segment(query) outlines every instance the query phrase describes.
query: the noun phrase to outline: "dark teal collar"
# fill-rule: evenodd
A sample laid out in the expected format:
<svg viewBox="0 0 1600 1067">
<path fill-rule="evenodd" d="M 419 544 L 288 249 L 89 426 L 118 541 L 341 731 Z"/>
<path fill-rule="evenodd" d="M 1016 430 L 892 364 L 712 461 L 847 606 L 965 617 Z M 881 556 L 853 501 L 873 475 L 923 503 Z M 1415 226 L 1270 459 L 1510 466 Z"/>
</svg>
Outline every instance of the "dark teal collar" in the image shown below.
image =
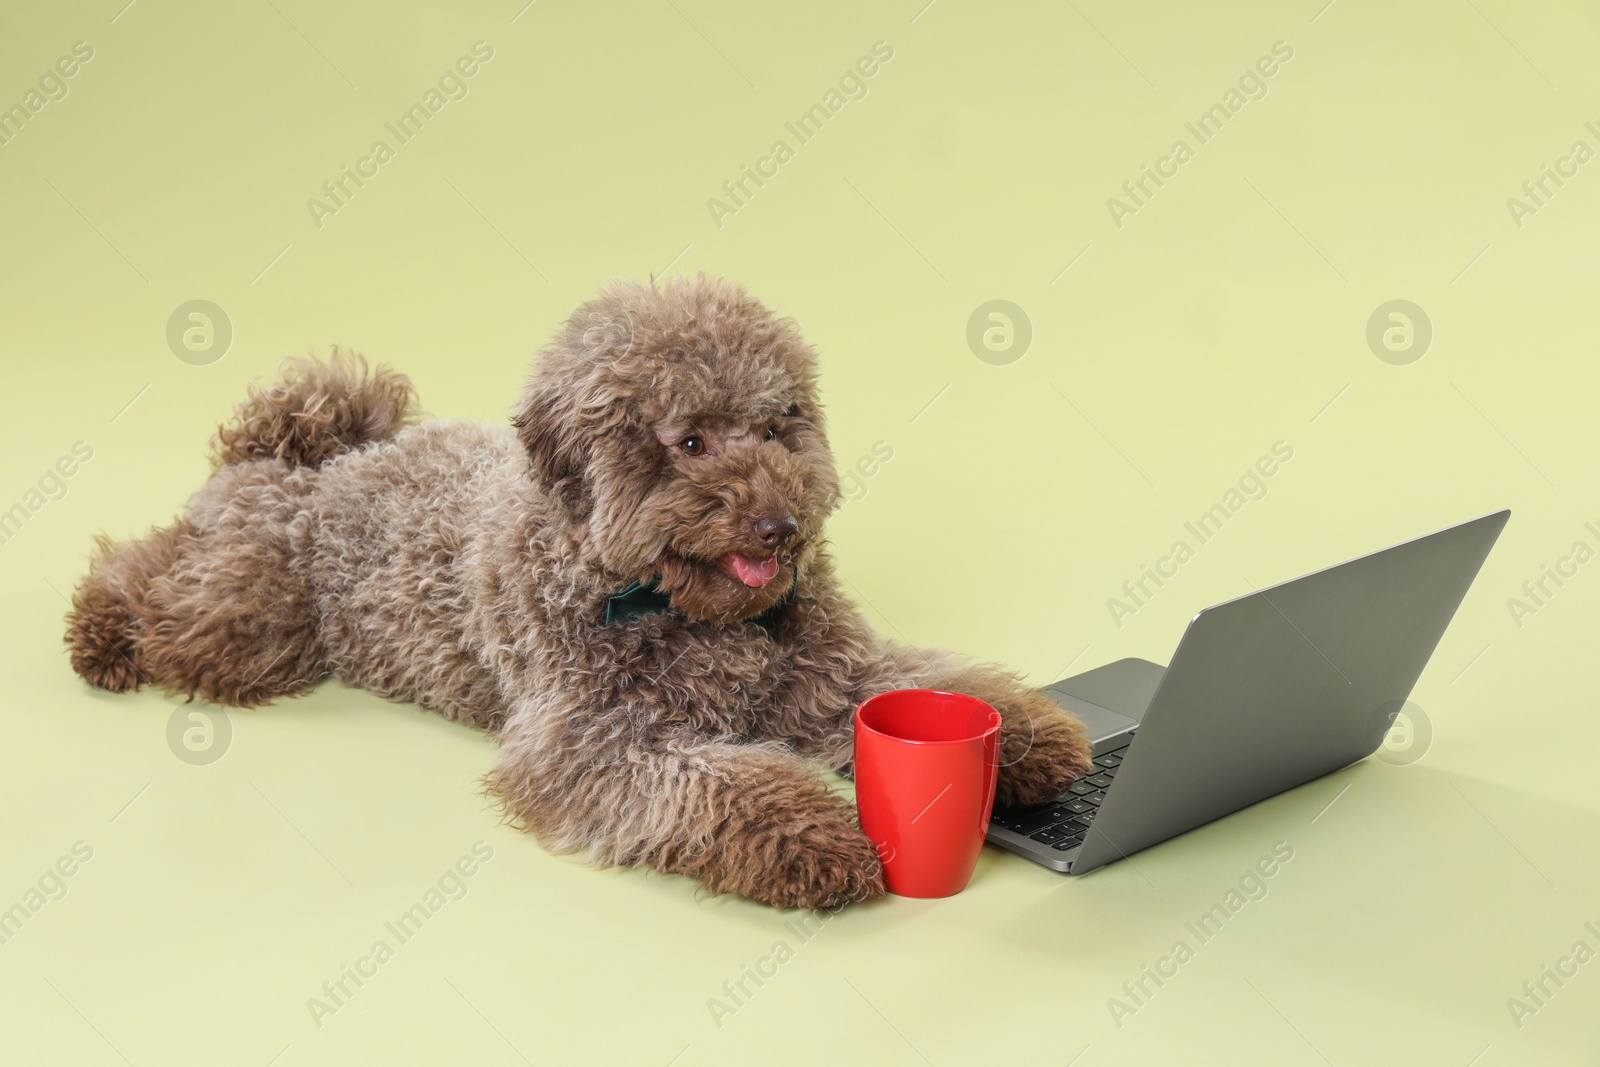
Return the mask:
<svg viewBox="0 0 1600 1067">
<path fill-rule="evenodd" d="M 605 625 L 611 625 L 635 616 L 666 612 L 671 608 L 669 595 L 658 590 L 653 578 L 647 583 L 635 580 L 618 593 L 606 599 Z M 763 612 L 747 620 L 765 626 L 774 624 L 788 605 L 793 601 L 798 583 L 797 578 L 784 597 Z"/>
<path fill-rule="evenodd" d="M 653 581 L 648 586 L 636 580 L 606 601 L 605 625 L 611 625 L 629 617 L 666 611 L 670 608 L 670 599 L 668 595 L 657 590 Z"/>
</svg>

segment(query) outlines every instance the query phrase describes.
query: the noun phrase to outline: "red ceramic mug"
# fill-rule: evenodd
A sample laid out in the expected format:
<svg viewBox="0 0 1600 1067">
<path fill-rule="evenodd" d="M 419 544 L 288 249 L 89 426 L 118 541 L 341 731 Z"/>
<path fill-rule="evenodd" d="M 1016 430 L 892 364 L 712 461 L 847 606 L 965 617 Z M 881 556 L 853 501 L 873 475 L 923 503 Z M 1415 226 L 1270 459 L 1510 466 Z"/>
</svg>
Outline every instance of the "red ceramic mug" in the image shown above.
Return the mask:
<svg viewBox="0 0 1600 1067">
<path fill-rule="evenodd" d="M 961 891 L 970 880 L 988 828 L 996 787 L 1001 719 L 994 707 L 972 696 L 939 690 L 907 689 L 890 691 L 865 700 L 856 710 L 854 720 L 854 772 L 861 827 L 878 847 L 889 892 L 908 897 L 945 897 Z"/>
</svg>

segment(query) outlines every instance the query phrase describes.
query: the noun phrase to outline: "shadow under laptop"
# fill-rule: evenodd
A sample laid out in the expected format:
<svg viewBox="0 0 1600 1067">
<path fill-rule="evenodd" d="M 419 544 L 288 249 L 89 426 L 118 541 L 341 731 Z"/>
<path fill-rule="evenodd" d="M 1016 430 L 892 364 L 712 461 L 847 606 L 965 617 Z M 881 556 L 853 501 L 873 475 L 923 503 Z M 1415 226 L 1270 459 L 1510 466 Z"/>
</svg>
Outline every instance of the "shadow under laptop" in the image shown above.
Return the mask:
<svg viewBox="0 0 1600 1067">
<path fill-rule="evenodd" d="M 1399 767 L 1368 759 L 1078 878 L 1068 878 L 990 849 L 1038 888 L 1012 908 L 987 914 L 990 935 L 1009 952 L 1041 961 L 1074 991 L 1070 1016 L 1088 1038 L 1125 1040 L 1127 1029 L 1166 1017 L 1161 1029 L 1210 1018 L 1212 1031 L 1282 1024 L 1273 1014 L 1291 1019 L 1332 1062 L 1369 1062 L 1371 1035 L 1383 1033 L 1391 1063 L 1433 1061 L 1461 1046 L 1465 1063 L 1491 1042 L 1518 1039 L 1532 1016 L 1561 1003 L 1569 1025 L 1580 1026 L 1596 993 L 1563 992 L 1600 946 L 1600 855 L 1588 845 L 1600 836 L 1600 813 L 1520 785 L 1415 765 Z M 1553 1010 L 1541 1022 L 1547 1030 L 1563 1024 Z M 1104 991 L 1084 1001 L 1083 989 Z"/>
<path fill-rule="evenodd" d="M 1519 917 L 1543 929 L 1551 948 L 1568 947 L 1588 919 L 1600 926 L 1600 853 L 1586 845 L 1600 837 L 1600 813 L 1519 786 L 1415 765 L 1396 768 L 1371 759 L 1284 793 L 1079 878 L 1065 878 L 1041 867 L 1029 872 L 1042 891 L 1023 907 L 996 917 L 996 930 L 1016 951 L 1054 957 L 1064 965 L 1125 955 L 1129 940 L 1214 942 L 1221 933 L 1250 942 L 1251 950 L 1304 967 L 1309 959 L 1330 967 L 1347 960 L 1365 985 L 1399 973 L 1397 984 L 1410 984 L 1421 973 L 1463 968 L 1484 972 L 1486 959 L 1525 956 L 1531 930 Z M 1006 863 L 1028 864 L 992 850 Z M 1082 921 L 1063 923 L 1063 910 Z"/>
</svg>

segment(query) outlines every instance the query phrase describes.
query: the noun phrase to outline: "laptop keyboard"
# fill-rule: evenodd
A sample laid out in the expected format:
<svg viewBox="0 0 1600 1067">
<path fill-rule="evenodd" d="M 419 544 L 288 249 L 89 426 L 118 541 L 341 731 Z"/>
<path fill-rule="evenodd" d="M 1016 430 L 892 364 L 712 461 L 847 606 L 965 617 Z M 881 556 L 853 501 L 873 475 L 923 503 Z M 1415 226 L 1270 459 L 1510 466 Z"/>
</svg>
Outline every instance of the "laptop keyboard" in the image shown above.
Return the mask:
<svg viewBox="0 0 1600 1067">
<path fill-rule="evenodd" d="M 1056 851 L 1065 852 L 1080 847 L 1106 792 L 1114 781 L 1127 747 L 1127 743 L 1095 758 L 1090 773 L 1073 783 L 1066 794 L 1051 803 L 1030 807 L 1007 808 L 997 803 L 991 817 L 991 824 L 1025 836 Z"/>
</svg>

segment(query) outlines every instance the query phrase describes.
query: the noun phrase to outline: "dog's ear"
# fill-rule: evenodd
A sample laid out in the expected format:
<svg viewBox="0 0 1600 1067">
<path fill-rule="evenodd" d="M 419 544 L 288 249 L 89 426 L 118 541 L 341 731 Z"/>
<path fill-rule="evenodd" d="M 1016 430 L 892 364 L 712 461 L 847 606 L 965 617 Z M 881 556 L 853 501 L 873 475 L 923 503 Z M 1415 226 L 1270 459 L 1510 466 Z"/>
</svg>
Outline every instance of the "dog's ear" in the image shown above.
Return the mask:
<svg viewBox="0 0 1600 1067">
<path fill-rule="evenodd" d="M 606 376 L 606 369 L 628 355 L 633 345 L 633 326 L 630 314 L 613 296 L 606 295 L 577 307 L 542 352 L 512 422 L 530 457 L 535 479 L 544 491 L 578 517 L 589 514 L 592 504 L 592 464 L 597 457 L 596 438 L 627 424 L 614 404 L 596 409 L 592 397 L 616 389 Z"/>
<path fill-rule="evenodd" d="M 588 461 L 588 444 L 563 393 L 548 382 L 536 378 L 528 387 L 511 422 L 529 455 L 535 481 L 545 492 L 575 514 L 587 512 L 587 495 L 583 482 L 583 473 Z"/>
</svg>

